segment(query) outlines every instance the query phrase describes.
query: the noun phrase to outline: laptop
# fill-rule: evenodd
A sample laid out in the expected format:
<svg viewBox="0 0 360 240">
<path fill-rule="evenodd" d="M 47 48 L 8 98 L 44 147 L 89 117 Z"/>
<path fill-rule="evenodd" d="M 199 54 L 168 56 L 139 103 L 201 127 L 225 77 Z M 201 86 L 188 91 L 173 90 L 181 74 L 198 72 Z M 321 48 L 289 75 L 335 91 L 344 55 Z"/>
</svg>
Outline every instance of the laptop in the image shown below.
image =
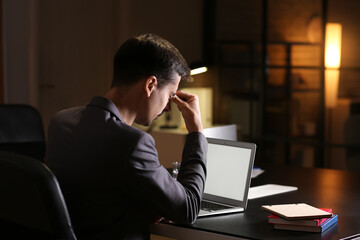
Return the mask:
<svg viewBox="0 0 360 240">
<path fill-rule="evenodd" d="M 207 175 L 201 207 L 198 217 L 238 212 L 243 212 L 247 206 L 249 187 L 250 189 L 251 174 L 254 162 L 256 149 L 256 145 L 253 143 L 207 138 L 208 142 L 207 165 Z"/>
</svg>

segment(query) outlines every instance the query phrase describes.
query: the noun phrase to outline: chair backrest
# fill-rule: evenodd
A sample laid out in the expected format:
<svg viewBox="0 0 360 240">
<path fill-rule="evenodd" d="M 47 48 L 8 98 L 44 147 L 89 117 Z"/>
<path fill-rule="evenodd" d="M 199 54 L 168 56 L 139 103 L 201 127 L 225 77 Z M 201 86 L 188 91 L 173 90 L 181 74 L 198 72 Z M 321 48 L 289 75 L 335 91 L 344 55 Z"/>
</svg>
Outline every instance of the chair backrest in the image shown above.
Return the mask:
<svg viewBox="0 0 360 240">
<path fill-rule="evenodd" d="M 28 229 L 36 230 L 48 233 L 53 237 L 50 239 L 67 239 L 72 240 L 76 239 L 66 205 L 60 187 L 56 178 L 52 171 L 41 162 L 30 157 L 4 151 L 0 151 L 0 219 L 20 226 L 24 226 Z"/>
<path fill-rule="evenodd" d="M 4 150 L 30 156 L 43 161 L 45 153 L 45 139 L 43 125 L 41 117 L 38 111 L 32 106 L 20 104 L 0 104 L 0 150 Z"/>
</svg>

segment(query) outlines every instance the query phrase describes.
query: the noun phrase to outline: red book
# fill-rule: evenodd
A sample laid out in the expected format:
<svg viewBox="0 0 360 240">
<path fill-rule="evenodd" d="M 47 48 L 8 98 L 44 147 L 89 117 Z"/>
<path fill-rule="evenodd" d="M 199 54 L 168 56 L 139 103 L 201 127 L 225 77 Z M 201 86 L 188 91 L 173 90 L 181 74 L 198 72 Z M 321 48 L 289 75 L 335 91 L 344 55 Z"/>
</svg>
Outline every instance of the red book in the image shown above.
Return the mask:
<svg viewBox="0 0 360 240">
<path fill-rule="evenodd" d="M 313 219 L 299 220 L 287 220 L 276 215 L 272 214 L 268 216 L 268 219 L 269 223 L 276 224 L 294 225 L 303 226 L 320 226 L 323 222 L 327 220 L 328 218 Z M 332 213 L 332 209 L 328 209 L 320 208 L 320 209 L 330 213 Z"/>
</svg>

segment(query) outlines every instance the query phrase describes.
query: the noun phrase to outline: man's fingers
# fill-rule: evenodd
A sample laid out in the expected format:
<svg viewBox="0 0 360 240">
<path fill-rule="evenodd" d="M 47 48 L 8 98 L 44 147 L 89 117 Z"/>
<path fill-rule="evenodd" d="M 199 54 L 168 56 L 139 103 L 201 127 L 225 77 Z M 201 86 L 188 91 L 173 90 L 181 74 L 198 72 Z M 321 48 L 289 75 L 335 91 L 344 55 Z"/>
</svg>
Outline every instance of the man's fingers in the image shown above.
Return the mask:
<svg viewBox="0 0 360 240">
<path fill-rule="evenodd" d="M 181 91 L 177 91 L 176 93 L 176 97 L 177 96 L 182 100 L 186 102 L 187 100 L 193 96 L 193 94 L 191 94 L 184 92 L 180 90 Z"/>
<path fill-rule="evenodd" d="M 198 99 L 197 95 L 192 94 L 181 91 L 177 91 L 175 96 L 171 97 L 170 100 L 176 104 L 182 114 L 183 118 L 184 118 L 185 124 L 189 132 L 201 132 L 203 127 L 202 126 L 200 112 Z"/>
<path fill-rule="evenodd" d="M 175 103 L 180 103 L 178 102 L 183 101 L 176 95 L 173 96 L 169 99 Z"/>
<path fill-rule="evenodd" d="M 170 100 L 176 104 L 179 108 L 185 104 L 184 100 L 183 100 L 178 96 L 176 95 L 170 98 Z"/>
</svg>

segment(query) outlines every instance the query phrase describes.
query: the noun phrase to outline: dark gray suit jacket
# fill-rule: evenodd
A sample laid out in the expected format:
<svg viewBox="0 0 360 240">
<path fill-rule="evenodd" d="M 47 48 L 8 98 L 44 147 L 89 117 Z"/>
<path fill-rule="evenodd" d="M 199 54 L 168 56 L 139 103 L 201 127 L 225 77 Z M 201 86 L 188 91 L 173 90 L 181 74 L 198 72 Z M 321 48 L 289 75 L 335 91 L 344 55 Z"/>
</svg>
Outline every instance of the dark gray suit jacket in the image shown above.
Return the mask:
<svg viewBox="0 0 360 240">
<path fill-rule="evenodd" d="M 58 179 L 65 198 L 75 231 L 80 239 L 149 239 L 149 227 L 155 216 L 161 216 L 173 221 L 181 223 L 190 223 L 196 220 L 205 183 L 207 142 L 203 134 L 199 133 L 192 133 L 187 135 L 182 162 L 177 181 L 172 179 L 169 173 L 159 162 L 154 140 L 149 134 L 126 124 L 122 119 L 115 105 L 105 97 L 94 97 L 87 106 L 73 108 L 61 111 L 54 116 L 49 127 L 47 149 L 45 160 L 46 164 L 52 169 Z"/>
</svg>

